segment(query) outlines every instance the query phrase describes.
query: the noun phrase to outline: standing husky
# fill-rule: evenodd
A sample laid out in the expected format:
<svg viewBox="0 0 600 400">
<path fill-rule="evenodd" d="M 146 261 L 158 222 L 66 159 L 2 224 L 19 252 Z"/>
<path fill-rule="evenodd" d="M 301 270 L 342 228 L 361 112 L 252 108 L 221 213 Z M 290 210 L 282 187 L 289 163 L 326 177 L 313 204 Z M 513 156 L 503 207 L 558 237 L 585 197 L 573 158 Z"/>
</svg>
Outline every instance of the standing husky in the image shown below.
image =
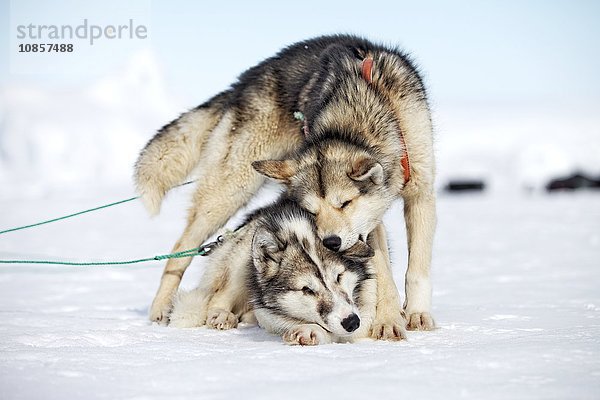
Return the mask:
<svg viewBox="0 0 600 400">
<path fill-rule="evenodd" d="M 430 260 L 435 223 L 434 162 L 432 147 L 432 126 L 424 86 L 414 67 L 403 53 L 353 36 L 326 36 L 294 44 L 245 72 L 232 87 L 162 128 L 143 150 L 136 164 L 135 180 L 143 201 L 153 215 L 159 211 L 161 200 L 168 190 L 180 183 L 196 168 L 201 174 L 184 232 L 172 251 L 179 251 L 195 247 L 207 239 L 247 202 L 264 182 L 264 177 L 252 170 L 252 161 L 271 160 L 254 163 L 254 167 L 264 175 L 286 183 L 291 196 L 316 217 L 319 236 L 326 247 L 338 251 L 346 250 L 370 232 L 382 251 L 376 251 L 373 262 L 378 281 L 377 312 L 373 330 L 375 338 L 400 339 L 404 326 L 398 293 L 392 277 L 382 216 L 396 198 L 403 197 L 409 251 L 404 308 L 410 329 L 430 329 L 434 327 L 431 312 Z M 150 312 L 151 320 L 166 323 L 174 294 L 191 259 L 169 259 Z"/>
<path fill-rule="evenodd" d="M 367 337 L 375 315 L 376 301 L 376 280 L 369 261 L 374 251 L 361 241 L 341 253 L 326 249 L 316 234 L 314 218 L 294 202 L 284 198 L 271 206 L 261 209 L 246 221 L 233 238 L 228 240 L 211 254 L 209 263 L 197 289 L 179 294 L 175 299 L 169 325 L 180 327 L 207 326 L 219 329 L 235 328 L 240 320 L 248 320 L 253 310 L 260 326 L 272 333 L 282 335 L 287 344 L 315 345 L 334 342 L 346 342 Z"/>
</svg>

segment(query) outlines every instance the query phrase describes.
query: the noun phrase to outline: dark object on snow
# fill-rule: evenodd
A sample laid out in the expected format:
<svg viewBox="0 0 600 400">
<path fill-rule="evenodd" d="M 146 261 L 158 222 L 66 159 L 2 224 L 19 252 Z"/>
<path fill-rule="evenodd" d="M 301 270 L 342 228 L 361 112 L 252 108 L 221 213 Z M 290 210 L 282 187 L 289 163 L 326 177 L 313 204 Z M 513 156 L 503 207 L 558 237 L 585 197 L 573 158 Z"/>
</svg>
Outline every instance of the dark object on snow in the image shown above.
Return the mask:
<svg viewBox="0 0 600 400">
<path fill-rule="evenodd" d="M 456 192 L 475 191 L 482 192 L 485 188 L 485 183 L 480 180 L 454 180 L 448 182 L 444 189 L 447 192 Z"/>
<path fill-rule="evenodd" d="M 578 172 L 564 178 L 559 178 L 551 180 L 546 186 L 546 190 L 550 192 L 552 191 L 569 190 L 574 190 L 578 189 L 587 188 L 600 189 L 600 177 L 596 178 L 596 179 L 585 175 L 582 173 Z"/>
</svg>

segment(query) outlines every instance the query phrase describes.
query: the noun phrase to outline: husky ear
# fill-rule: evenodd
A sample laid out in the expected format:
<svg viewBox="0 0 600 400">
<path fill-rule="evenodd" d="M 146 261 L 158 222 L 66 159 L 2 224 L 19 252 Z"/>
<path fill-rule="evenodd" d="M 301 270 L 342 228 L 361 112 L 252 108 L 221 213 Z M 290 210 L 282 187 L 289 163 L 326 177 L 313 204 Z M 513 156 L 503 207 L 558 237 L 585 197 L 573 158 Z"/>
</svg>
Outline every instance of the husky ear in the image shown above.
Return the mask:
<svg viewBox="0 0 600 400">
<path fill-rule="evenodd" d="M 360 261 L 366 261 L 374 256 L 374 252 L 373 248 L 363 241 L 359 240 L 352 246 L 341 253 L 345 257 L 353 260 Z"/>
<path fill-rule="evenodd" d="M 351 171 L 348 175 L 350 178 L 356 181 L 365 181 L 369 179 L 374 183 L 378 185 L 383 182 L 383 168 L 380 163 L 373 159 L 368 157 L 360 157 L 353 161 Z"/>
<path fill-rule="evenodd" d="M 291 177 L 293 177 L 297 172 L 298 165 L 296 161 L 292 160 L 284 160 L 280 161 L 276 160 L 265 160 L 261 161 L 256 161 L 251 164 L 255 170 L 263 175 L 284 183 L 289 183 Z"/>
<path fill-rule="evenodd" d="M 273 233 L 262 227 L 259 227 L 254 235 L 252 245 L 252 254 L 253 264 L 260 276 L 268 279 L 274 276 L 278 271 L 283 254 L 283 253 L 280 249 L 280 243 Z"/>
</svg>

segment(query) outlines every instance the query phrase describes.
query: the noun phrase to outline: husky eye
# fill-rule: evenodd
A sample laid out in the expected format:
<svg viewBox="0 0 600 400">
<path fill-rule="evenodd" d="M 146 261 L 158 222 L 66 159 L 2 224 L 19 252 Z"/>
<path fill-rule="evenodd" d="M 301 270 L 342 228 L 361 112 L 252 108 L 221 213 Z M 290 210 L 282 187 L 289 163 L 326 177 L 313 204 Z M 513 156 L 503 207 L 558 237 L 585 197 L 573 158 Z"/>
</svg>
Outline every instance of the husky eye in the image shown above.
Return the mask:
<svg viewBox="0 0 600 400">
<path fill-rule="evenodd" d="M 336 280 L 338 284 L 341 283 L 341 280 L 343 273 L 339 273 L 341 274 L 338 274 Z"/>
<path fill-rule="evenodd" d="M 308 295 L 315 295 L 315 292 L 307 286 L 305 286 L 301 289 L 303 293 L 303 294 Z"/>
<path fill-rule="evenodd" d="M 343 209 L 347 207 L 352 201 L 353 200 L 348 200 L 343 203 L 342 204 L 340 208 Z"/>
</svg>

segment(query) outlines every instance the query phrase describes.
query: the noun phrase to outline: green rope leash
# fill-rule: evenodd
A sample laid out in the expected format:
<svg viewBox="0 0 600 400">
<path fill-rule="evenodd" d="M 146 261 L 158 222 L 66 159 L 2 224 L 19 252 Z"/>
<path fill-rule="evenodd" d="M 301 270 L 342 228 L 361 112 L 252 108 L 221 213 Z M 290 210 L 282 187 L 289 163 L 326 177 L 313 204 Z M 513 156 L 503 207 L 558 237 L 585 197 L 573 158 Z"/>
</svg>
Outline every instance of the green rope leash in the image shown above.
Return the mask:
<svg viewBox="0 0 600 400">
<path fill-rule="evenodd" d="M 176 258 L 193 257 L 197 255 L 207 255 L 201 247 L 183 251 L 164 255 L 158 255 L 153 257 L 133 260 L 104 262 L 70 262 L 62 261 L 40 260 L 0 260 L 0 264 L 39 264 L 56 265 L 79 266 L 102 266 L 125 265 L 162 260 L 167 259 Z"/>
<path fill-rule="evenodd" d="M 60 217 L 28 225 L 13 228 L 0 231 L 0 235 L 6 233 L 20 230 L 34 227 L 62 220 L 80 215 L 94 211 L 124 203 L 129 202 L 135 200 L 139 198 L 139 196 L 131 198 L 100 206 L 79 212 Z"/>
<path fill-rule="evenodd" d="M 56 265 L 79 266 L 100 266 L 123 265 L 135 264 L 145 262 L 158 261 L 166 259 L 177 258 L 193 257 L 197 255 L 203 256 L 207 255 L 216 247 L 222 243 L 223 238 L 219 237 L 216 242 L 211 242 L 199 247 L 178 252 L 146 258 L 122 261 L 98 262 L 73 262 L 45 260 L 0 260 L 0 264 L 39 264 Z M 0 235 L 6 233 L 25 229 L 47 224 L 95 211 L 132 201 L 137 199 L 141 196 L 137 196 L 78 212 L 60 217 L 28 225 L 13 228 L 0 231 Z M 194 183 L 195 179 L 176 186 L 179 187 Z"/>
<path fill-rule="evenodd" d="M 10 232 L 26 229 L 66 219 L 87 213 L 110 207 L 128 202 L 139 199 L 141 196 L 137 196 L 104 205 L 85 210 L 71 214 L 40 222 L 28 225 L 13 228 L 0 231 L 0 235 Z M 179 187 L 187 185 L 196 181 L 192 180 L 181 184 L 174 187 Z"/>
</svg>

